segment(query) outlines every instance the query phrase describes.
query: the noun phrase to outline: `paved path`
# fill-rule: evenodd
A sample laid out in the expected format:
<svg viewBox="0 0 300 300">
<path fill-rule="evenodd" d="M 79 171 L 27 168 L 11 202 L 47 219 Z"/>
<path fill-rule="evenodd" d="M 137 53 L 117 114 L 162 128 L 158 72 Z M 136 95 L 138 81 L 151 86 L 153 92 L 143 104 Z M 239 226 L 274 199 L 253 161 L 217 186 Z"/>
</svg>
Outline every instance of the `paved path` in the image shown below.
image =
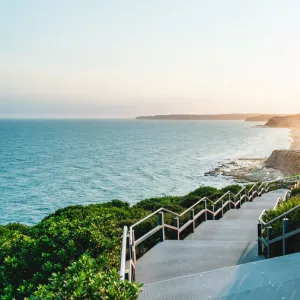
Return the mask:
<svg viewBox="0 0 300 300">
<path fill-rule="evenodd" d="M 234 266 L 256 262 L 265 258 L 257 255 L 257 220 L 263 209 L 270 209 L 274 206 L 279 197 L 283 197 L 286 191 L 282 189 L 262 195 L 254 199 L 254 201 L 243 204 L 240 209 L 233 209 L 225 213 L 223 218 L 219 220 L 205 222 L 196 228 L 195 232 L 182 241 L 168 240 L 158 244 L 137 261 L 137 282 L 144 282 L 144 291 L 139 298 L 141 299 L 214 299 L 200 296 L 198 289 L 205 284 L 202 277 L 209 278 L 213 278 L 220 284 L 218 277 L 218 270 Z M 214 297 L 212 292 L 214 283 L 210 282 L 211 289 L 204 295 L 212 294 L 211 297 Z M 194 298 L 188 291 L 198 291 Z M 230 274 L 240 272 L 240 269 L 238 268 Z M 206 289 L 201 288 L 201 294 Z M 226 277 L 226 285 L 229 285 Z M 204 274 L 215 274 L 210 276 Z M 210 272 L 216 269 L 215 273 Z M 223 274 L 227 273 L 222 270 Z"/>
</svg>

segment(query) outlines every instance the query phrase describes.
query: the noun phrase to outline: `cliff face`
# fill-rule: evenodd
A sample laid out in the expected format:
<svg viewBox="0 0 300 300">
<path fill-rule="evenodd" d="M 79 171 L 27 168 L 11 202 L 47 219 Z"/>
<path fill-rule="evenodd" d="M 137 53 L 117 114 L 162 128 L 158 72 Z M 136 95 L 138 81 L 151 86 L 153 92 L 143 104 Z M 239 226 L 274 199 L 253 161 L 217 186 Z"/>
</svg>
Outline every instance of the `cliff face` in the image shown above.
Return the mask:
<svg viewBox="0 0 300 300">
<path fill-rule="evenodd" d="M 283 174 L 288 175 L 293 175 L 299 173 L 300 173 L 300 150 L 274 150 L 272 154 L 267 160 L 265 164 L 266 167 L 280 170 Z"/>
<path fill-rule="evenodd" d="M 298 115 L 282 116 L 277 116 L 270 119 L 266 124 L 266 126 L 271 127 L 293 128 L 300 128 L 300 114 L 296 114 Z"/>
</svg>

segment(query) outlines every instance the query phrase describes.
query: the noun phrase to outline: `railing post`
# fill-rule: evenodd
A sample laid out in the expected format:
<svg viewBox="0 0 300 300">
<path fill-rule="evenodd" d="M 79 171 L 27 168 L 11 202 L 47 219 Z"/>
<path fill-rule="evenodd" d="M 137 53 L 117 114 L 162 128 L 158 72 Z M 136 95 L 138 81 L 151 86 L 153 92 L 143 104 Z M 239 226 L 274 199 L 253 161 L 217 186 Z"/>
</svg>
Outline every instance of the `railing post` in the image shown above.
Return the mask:
<svg viewBox="0 0 300 300">
<path fill-rule="evenodd" d="M 128 229 L 127 226 L 124 226 L 123 230 L 122 239 L 121 260 L 120 265 L 120 271 L 119 273 L 122 281 L 126 280 L 125 279 L 126 273 L 125 275 L 126 260 L 127 242 L 128 236 L 127 238 L 128 233 Z"/>
<path fill-rule="evenodd" d="M 240 209 L 241 207 L 241 194 L 239 194 L 239 203 L 240 204 L 236 205 L 236 209 Z"/>
<path fill-rule="evenodd" d="M 191 209 L 190 212 L 190 220 L 192 220 L 192 231 L 194 234 L 195 229 L 195 225 L 194 214 L 194 209 Z"/>
<path fill-rule="evenodd" d="M 205 217 L 205 221 L 207 221 L 207 200 L 204 201 Z"/>
<path fill-rule="evenodd" d="M 229 192 L 228 202 L 229 200 L 229 211 L 231 208 L 231 204 L 232 206 L 231 201 L 231 194 Z"/>
<path fill-rule="evenodd" d="M 177 230 L 177 240 L 180 240 L 180 236 L 179 227 L 180 229 L 179 219 L 180 218 L 176 217 L 173 219 L 173 224 L 175 228 L 176 226 Z"/>
<path fill-rule="evenodd" d="M 134 264 L 136 264 L 136 253 L 135 238 L 135 233 L 133 229 L 132 231 L 132 256 Z"/>
<path fill-rule="evenodd" d="M 160 231 L 160 240 L 163 241 L 165 240 L 165 235 L 164 220 L 164 214 L 163 212 L 159 212 L 158 217 L 158 226 L 162 226 L 161 230 Z"/>
<path fill-rule="evenodd" d="M 212 205 L 213 216 L 213 220 L 215 220 L 215 205 Z"/>
<path fill-rule="evenodd" d="M 286 255 L 286 240 L 285 236 L 288 230 L 288 219 L 286 218 L 284 218 L 282 222 L 282 238 L 283 236 L 282 243 L 282 249 L 283 255 Z"/>
<path fill-rule="evenodd" d="M 134 281 L 135 279 L 135 274 L 136 256 L 135 239 L 134 229 L 129 232 L 129 241 L 130 245 L 129 254 L 129 276 L 128 274 L 129 281 Z M 134 266 L 133 268 L 132 266 L 132 262 Z"/>
<path fill-rule="evenodd" d="M 272 227 L 270 226 L 268 226 L 267 231 L 267 237 L 268 245 L 267 254 L 267 258 L 270 258 L 270 250 L 271 244 L 269 243 L 272 230 Z"/>
<path fill-rule="evenodd" d="M 258 231 L 258 255 L 262 255 L 263 251 L 262 250 L 262 241 L 260 239 L 262 236 L 262 224 L 260 223 L 259 222 L 257 227 Z"/>
<path fill-rule="evenodd" d="M 222 198 L 221 204 L 222 206 L 221 214 L 222 218 L 224 214 L 224 206 L 223 208 L 224 202 Z"/>
<path fill-rule="evenodd" d="M 128 250 L 129 258 L 128 256 L 129 260 L 129 266 L 128 273 L 125 273 L 125 279 L 130 281 L 131 274 L 130 265 L 131 253 L 130 238 L 130 231 L 127 235 L 127 242 L 128 248 L 129 252 Z M 126 257 L 127 259 L 127 256 Z"/>
</svg>

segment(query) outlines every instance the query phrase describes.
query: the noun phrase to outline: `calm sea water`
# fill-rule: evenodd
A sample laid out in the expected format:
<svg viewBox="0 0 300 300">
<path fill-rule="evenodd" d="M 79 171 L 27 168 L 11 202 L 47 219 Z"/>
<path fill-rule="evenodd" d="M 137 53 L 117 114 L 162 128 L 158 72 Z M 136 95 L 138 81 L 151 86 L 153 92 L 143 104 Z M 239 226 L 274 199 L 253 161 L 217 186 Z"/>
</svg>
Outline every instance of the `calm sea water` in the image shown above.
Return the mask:
<svg viewBox="0 0 300 300">
<path fill-rule="evenodd" d="M 0 120 L 0 224 L 11 222 L 20 222 L 28 224 L 34 224 L 56 209 L 70 205 L 79 204 L 101 203 L 113 199 L 118 199 L 134 203 L 147 197 L 161 196 L 165 194 L 182 195 L 202 185 L 209 185 L 220 187 L 228 184 L 231 180 L 220 177 L 205 177 L 204 173 L 212 169 L 224 160 L 245 157 L 266 157 L 275 149 L 289 147 L 288 131 L 283 129 L 252 128 L 253 124 L 237 121 L 176 121 L 106 120 Z"/>
</svg>

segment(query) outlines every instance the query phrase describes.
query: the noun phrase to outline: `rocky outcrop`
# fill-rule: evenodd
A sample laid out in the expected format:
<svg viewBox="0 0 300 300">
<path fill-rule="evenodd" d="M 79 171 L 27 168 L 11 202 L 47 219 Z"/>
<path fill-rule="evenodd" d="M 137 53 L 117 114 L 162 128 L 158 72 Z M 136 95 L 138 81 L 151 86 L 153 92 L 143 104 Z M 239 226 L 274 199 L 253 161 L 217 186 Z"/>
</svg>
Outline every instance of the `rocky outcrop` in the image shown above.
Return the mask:
<svg viewBox="0 0 300 300">
<path fill-rule="evenodd" d="M 270 119 L 269 120 L 266 124 L 267 127 L 271 127 L 288 128 L 300 128 L 300 114 L 296 114 L 298 115 L 282 116 L 277 116 Z"/>
<path fill-rule="evenodd" d="M 283 174 L 288 175 L 292 175 L 300 173 L 300 150 L 275 150 L 267 160 L 265 164 L 266 168 L 272 168 L 280 170 Z"/>
</svg>

